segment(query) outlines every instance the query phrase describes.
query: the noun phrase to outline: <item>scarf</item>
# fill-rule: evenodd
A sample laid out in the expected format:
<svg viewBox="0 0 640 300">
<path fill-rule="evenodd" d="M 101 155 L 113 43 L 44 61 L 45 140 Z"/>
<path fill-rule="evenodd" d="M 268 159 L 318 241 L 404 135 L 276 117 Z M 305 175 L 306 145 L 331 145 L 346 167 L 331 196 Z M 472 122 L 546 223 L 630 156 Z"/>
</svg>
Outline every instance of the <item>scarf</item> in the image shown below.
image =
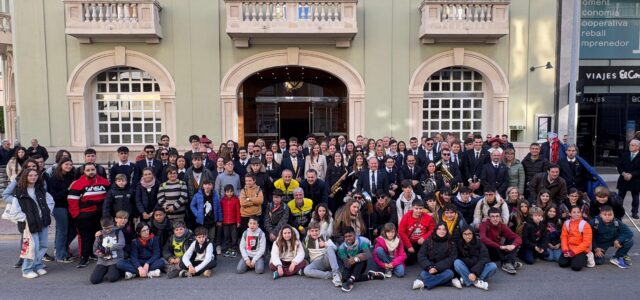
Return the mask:
<svg viewBox="0 0 640 300">
<path fill-rule="evenodd" d="M 453 220 L 450 221 L 445 218 L 443 218 L 443 220 L 445 224 L 450 235 L 452 235 L 455 228 L 458 222 L 458 216 L 456 212 L 456 215 Z"/>
<path fill-rule="evenodd" d="M 153 233 L 150 233 L 148 237 L 148 238 L 145 239 L 141 237 L 138 237 L 138 240 L 141 246 L 143 247 L 147 247 L 148 242 L 155 237 Z"/>
<path fill-rule="evenodd" d="M 400 240 L 397 236 L 392 240 L 388 240 L 387 238 L 383 238 L 386 246 L 390 254 L 393 254 L 397 247 L 398 247 Z"/>
<path fill-rule="evenodd" d="M 282 203 L 281 201 L 280 205 L 276 205 L 274 204 L 271 211 L 274 212 L 275 212 L 280 209 L 281 205 L 282 207 Z"/>
<path fill-rule="evenodd" d="M 357 235 L 360 235 L 361 233 L 361 227 L 356 216 L 350 216 L 351 225 L 354 229 Z"/>
<path fill-rule="evenodd" d="M 166 218 L 165 217 L 165 221 L 161 223 L 158 223 L 154 218 L 151 225 L 156 228 L 160 231 L 164 230 L 167 227 L 168 223 Z"/>
<path fill-rule="evenodd" d="M 551 149 L 551 162 L 555 164 L 558 160 L 560 143 L 559 144 L 559 140 L 557 137 L 552 140 Z"/>
<path fill-rule="evenodd" d="M 143 178 L 142 180 L 141 178 L 140 182 L 141 186 L 147 189 L 149 189 L 155 186 L 156 181 L 155 177 L 148 183 L 146 183 Z"/>
</svg>

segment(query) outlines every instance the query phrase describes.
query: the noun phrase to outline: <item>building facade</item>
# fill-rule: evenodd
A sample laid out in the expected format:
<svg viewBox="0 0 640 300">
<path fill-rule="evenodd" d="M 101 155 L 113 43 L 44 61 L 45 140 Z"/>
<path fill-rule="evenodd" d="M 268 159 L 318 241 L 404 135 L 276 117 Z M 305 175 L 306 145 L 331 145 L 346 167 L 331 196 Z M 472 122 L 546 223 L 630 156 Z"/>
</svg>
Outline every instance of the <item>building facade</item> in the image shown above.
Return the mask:
<svg viewBox="0 0 640 300">
<path fill-rule="evenodd" d="M 18 125 L 10 129 L 23 142 L 37 136 L 42 145 L 79 152 L 90 146 L 103 153 L 102 160 L 114 159 L 107 154 L 123 144 L 141 148 L 144 144 L 156 144 L 161 134 L 169 134 L 173 144 L 186 147 L 189 134 L 206 134 L 216 143 L 232 139 L 242 143 L 260 137 L 269 140 L 292 136 L 303 137 L 309 133 L 372 137 L 393 136 L 399 139 L 450 131 L 460 137 L 469 133 L 488 134 L 508 134 L 518 145 L 525 146 L 547 130 L 547 117 L 556 115 L 556 69 L 534 68 L 549 63 L 556 66 L 558 3 L 554 0 L 519 1 L 497 0 L 408 0 L 394 1 L 369 0 L 253 1 L 229 0 L 38 0 L 13 2 L 13 68 L 15 75 L 16 114 L 7 117 Z"/>
</svg>

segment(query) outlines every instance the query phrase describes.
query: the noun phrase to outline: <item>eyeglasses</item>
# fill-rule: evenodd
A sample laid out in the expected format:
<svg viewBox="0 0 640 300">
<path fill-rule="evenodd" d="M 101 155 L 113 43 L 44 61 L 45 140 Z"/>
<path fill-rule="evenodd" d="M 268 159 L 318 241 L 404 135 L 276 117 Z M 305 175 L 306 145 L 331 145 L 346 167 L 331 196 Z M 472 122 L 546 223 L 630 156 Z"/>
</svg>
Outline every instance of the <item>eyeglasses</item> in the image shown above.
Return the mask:
<svg viewBox="0 0 640 300">
<path fill-rule="evenodd" d="M 151 153 L 154 153 L 156 151 L 150 150 L 145 152 L 149 154 Z"/>
<path fill-rule="evenodd" d="M 160 153 L 161 156 L 168 156 L 168 153 Z"/>
<path fill-rule="evenodd" d="M 450 156 L 450 153 L 442 153 L 442 156 Z"/>
<path fill-rule="evenodd" d="M 363 199 L 363 197 L 361 196 L 354 196 L 354 199 Z"/>
<path fill-rule="evenodd" d="M 433 143 L 426 143 L 426 145 L 433 145 Z"/>
</svg>

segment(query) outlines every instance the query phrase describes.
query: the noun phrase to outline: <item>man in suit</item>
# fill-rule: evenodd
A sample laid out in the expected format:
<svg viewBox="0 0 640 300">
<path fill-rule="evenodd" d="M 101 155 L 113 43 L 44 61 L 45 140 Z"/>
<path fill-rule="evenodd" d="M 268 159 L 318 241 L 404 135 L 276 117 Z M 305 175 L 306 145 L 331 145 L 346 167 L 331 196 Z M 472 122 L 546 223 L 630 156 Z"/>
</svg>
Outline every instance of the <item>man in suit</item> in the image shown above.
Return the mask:
<svg viewBox="0 0 640 300">
<path fill-rule="evenodd" d="M 143 171 L 146 167 L 153 169 L 153 172 L 157 180 L 159 180 L 161 176 L 162 164 L 160 160 L 155 159 L 155 147 L 152 145 L 146 145 L 144 148 L 145 158 L 135 163 L 133 179 L 132 183 L 135 184 L 139 182 L 142 176 Z"/>
<path fill-rule="evenodd" d="M 367 192 L 372 198 L 373 205 L 376 201 L 375 196 L 378 190 L 387 191 L 389 190 L 389 184 L 385 172 L 378 169 L 378 160 L 374 157 L 370 157 L 368 160 L 368 169 L 362 172 L 361 173 L 358 180 L 357 189 L 362 192 Z"/>
<path fill-rule="evenodd" d="M 401 176 L 398 169 L 395 165 L 396 160 L 392 157 L 387 156 L 385 163 L 385 167 L 384 171 L 389 183 L 389 193 L 392 198 L 399 193 L 400 189 L 399 190 L 401 179 L 400 181 Z"/>
<path fill-rule="evenodd" d="M 578 150 L 576 145 L 570 145 L 565 149 L 566 156 L 559 159 L 558 161 L 558 165 L 560 168 L 560 175 L 565 181 L 567 185 L 567 189 L 574 188 L 580 191 L 586 191 L 586 187 L 585 184 L 589 178 L 589 174 L 580 163 L 576 158 Z"/>
<path fill-rule="evenodd" d="M 287 140 L 284 138 L 280 138 L 278 142 L 278 153 L 282 154 L 283 159 L 284 158 L 289 156 L 289 154 L 287 148 Z"/>
<path fill-rule="evenodd" d="M 247 168 L 249 165 L 249 159 L 247 151 L 247 148 L 241 146 L 238 150 L 238 160 L 234 160 L 234 172 L 238 174 L 240 178 L 242 188 L 243 186 L 244 188 L 244 181 L 245 175 L 247 172 Z"/>
<path fill-rule="evenodd" d="M 339 152 L 344 154 L 346 151 L 346 145 L 347 141 L 345 137 L 345 136 L 339 135 L 337 141 L 338 141 L 338 145 L 337 143 L 336 148 Z"/>
<path fill-rule="evenodd" d="M 453 177 L 449 182 L 445 182 L 445 187 L 452 189 L 456 186 L 458 186 L 462 179 L 461 178 L 459 167 L 457 163 L 451 160 L 452 156 L 452 151 L 447 148 L 442 148 L 441 153 L 440 152 L 441 158 L 440 162 L 443 166 L 443 168 L 446 168 Z"/>
<path fill-rule="evenodd" d="M 629 143 L 629 151 L 624 153 L 618 164 L 617 169 L 620 174 L 617 185 L 617 190 L 618 188 L 620 198 L 621 198 L 623 202 L 627 192 L 631 192 L 632 202 L 632 218 L 637 219 L 639 218 L 638 213 L 639 204 L 640 182 L 640 140 L 636 139 L 632 139 Z"/>
<path fill-rule="evenodd" d="M 436 162 L 440 159 L 439 155 L 436 151 L 434 147 L 435 141 L 431 138 L 427 138 L 424 143 L 423 146 L 425 153 L 425 159 L 426 157 L 425 165 L 432 161 Z"/>
<path fill-rule="evenodd" d="M 189 142 L 191 146 L 191 150 L 187 151 L 184 155 L 186 164 L 186 168 L 190 167 L 192 161 L 192 157 L 193 153 L 198 152 L 199 152 L 200 144 L 200 137 L 196 135 L 191 135 L 189 138 Z"/>
<path fill-rule="evenodd" d="M 300 183 L 300 186 L 303 190 L 305 196 L 313 201 L 313 211 L 317 205 L 321 203 L 328 204 L 328 188 L 326 184 L 323 180 L 317 178 L 317 173 L 315 169 L 310 169 L 306 172 L 306 176 L 305 180 Z"/>
<path fill-rule="evenodd" d="M 307 146 L 303 148 L 302 153 L 302 157 L 305 158 L 308 156 L 311 151 L 316 143 L 316 138 L 314 134 L 311 133 L 307 135 L 306 145 Z M 307 195 L 306 192 L 305 195 Z"/>
<path fill-rule="evenodd" d="M 424 169 L 417 165 L 418 159 L 412 154 L 407 154 L 406 164 L 401 168 L 400 173 L 400 181 L 406 180 L 410 180 L 413 188 L 416 193 L 421 189 L 420 182 L 425 181 L 425 174 Z"/>
<path fill-rule="evenodd" d="M 293 175 L 293 178 L 300 182 L 304 177 L 304 161 L 302 157 L 298 153 L 297 143 L 296 145 L 290 145 L 289 152 L 289 157 L 282 159 L 282 168 L 283 170 L 287 169 L 292 171 Z"/>
<path fill-rule="evenodd" d="M 497 151 L 493 151 L 490 156 L 491 158 L 491 162 L 484 165 L 481 174 L 480 179 L 482 187 L 486 186 L 490 186 L 494 187 L 501 196 L 505 198 L 506 191 L 508 187 L 509 182 L 508 171 L 507 167 L 501 163 L 501 159 L 502 155 Z"/>
<path fill-rule="evenodd" d="M 416 160 L 417 165 L 421 167 L 421 168 L 425 168 L 426 166 L 427 160 L 425 150 L 420 147 L 418 143 L 418 139 L 416 137 L 412 137 L 409 142 L 410 146 L 406 151 L 406 154 L 408 154 L 404 156 L 408 159 L 408 155 L 410 154 L 414 156 Z"/>
<path fill-rule="evenodd" d="M 463 163 L 463 171 L 467 180 L 467 184 L 472 191 L 478 190 L 481 184 L 479 178 L 480 180 L 483 165 L 490 162 L 490 158 L 489 153 L 486 149 L 483 149 L 483 141 L 481 135 L 475 135 L 473 142 L 473 148 L 469 150 L 465 151 L 465 160 Z"/>
</svg>

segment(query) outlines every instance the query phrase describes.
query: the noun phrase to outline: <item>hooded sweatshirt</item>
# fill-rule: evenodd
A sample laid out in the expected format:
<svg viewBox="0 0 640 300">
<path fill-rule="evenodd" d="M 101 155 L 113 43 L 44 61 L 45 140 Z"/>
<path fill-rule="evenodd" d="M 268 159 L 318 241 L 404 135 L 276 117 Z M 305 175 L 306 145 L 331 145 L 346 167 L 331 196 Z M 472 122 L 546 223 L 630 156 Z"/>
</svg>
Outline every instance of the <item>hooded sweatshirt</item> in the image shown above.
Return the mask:
<svg viewBox="0 0 640 300">
<path fill-rule="evenodd" d="M 413 200 L 417 199 L 421 199 L 421 197 L 417 195 L 412 190 L 411 195 L 411 197 L 408 201 L 404 196 L 404 192 L 400 193 L 400 194 L 396 201 L 396 208 L 398 220 L 401 220 L 404 215 L 411 209 Z"/>
<path fill-rule="evenodd" d="M 400 222 L 398 234 L 406 248 L 411 247 L 412 242 L 416 242 L 422 237 L 425 241 L 431 235 L 435 227 L 434 219 L 427 213 L 423 212 L 421 217 L 417 218 L 413 218 L 413 210 L 411 210 L 405 214 Z"/>
<path fill-rule="evenodd" d="M 240 240 L 240 250 L 243 260 L 250 259 L 255 262 L 260 259 L 264 255 L 266 248 L 266 237 L 263 231 L 258 227 L 256 230 L 252 230 L 249 228 L 244 232 Z"/>
<path fill-rule="evenodd" d="M 109 266 L 115 264 L 124 258 L 124 254 L 123 250 L 125 245 L 125 239 L 124 235 L 121 230 L 117 230 L 114 225 L 114 229 L 107 233 L 101 229 L 102 235 L 96 238 L 93 245 L 93 252 L 98 258 L 97 265 Z"/>
</svg>

